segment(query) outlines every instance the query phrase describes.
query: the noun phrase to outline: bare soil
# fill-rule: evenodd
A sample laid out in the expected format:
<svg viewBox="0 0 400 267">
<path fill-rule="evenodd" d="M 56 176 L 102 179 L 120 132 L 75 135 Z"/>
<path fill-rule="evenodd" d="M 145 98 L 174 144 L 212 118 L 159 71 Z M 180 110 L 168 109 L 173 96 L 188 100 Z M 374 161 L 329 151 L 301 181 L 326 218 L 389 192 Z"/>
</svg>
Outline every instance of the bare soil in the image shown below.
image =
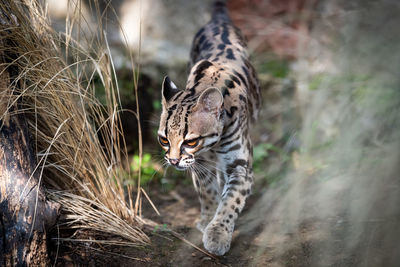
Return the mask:
<svg viewBox="0 0 400 267">
<path fill-rule="evenodd" d="M 194 266 L 308 266 L 310 262 L 311 248 L 312 244 L 304 238 L 305 242 L 293 246 L 293 249 L 284 253 L 278 252 L 274 247 L 266 248 L 264 242 L 258 238 L 260 233 L 268 222 L 249 231 L 245 226 L 249 219 L 248 212 L 261 195 L 258 191 L 250 197 L 241 217 L 238 219 L 230 250 L 226 255 L 219 257 L 211 257 L 202 252 L 178 238 L 166 229 L 170 229 L 179 234 L 187 240 L 202 249 L 201 232 L 196 229 L 195 223 L 199 213 L 199 205 L 196 194 L 192 186 L 180 185 L 171 192 L 162 192 L 162 188 L 155 188 L 151 190 L 152 199 L 162 216 L 156 214 L 148 203 L 144 203 L 143 209 L 145 212 L 144 216 L 160 224 L 160 228 L 146 231 L 151 238 L 152 246 L 140 248 L 126 248 L 96 245 L 92 243 L 77 243 L 63 242 L 58 248 L 58 255 L 56 243 L 52 247 L 52 260 L 56 262 L 55 266 Z M 78 232 L 74 237 L 87 239 L 92 238 L 104 239 L 104 237 L 92 236 L 94 234 Z M 304 226 L 303 235 L 307 235 L 313 231 L 312 227 Z M 291 236 L 283 236 L 289 243 Z"/>
</svg>

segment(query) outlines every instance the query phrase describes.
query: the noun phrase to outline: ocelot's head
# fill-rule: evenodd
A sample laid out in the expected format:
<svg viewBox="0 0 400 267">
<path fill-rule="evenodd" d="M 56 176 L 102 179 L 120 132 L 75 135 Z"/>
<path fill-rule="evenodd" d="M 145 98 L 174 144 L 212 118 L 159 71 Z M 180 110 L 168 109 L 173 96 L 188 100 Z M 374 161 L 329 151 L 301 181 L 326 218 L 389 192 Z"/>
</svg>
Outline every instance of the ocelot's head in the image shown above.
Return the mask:
<svg viewBox="0 0 400 267">
<path fill-rule="evenodd" d="M 180 170 L 188 168 L 196 162 L 196 156 L 210 149 L 219 141 L 223 127 L 223 96 L 217 88 L 211 87 L 204 90 L 199 95 L 195 95 L 191 90 L 180 90 L 175 85 L 168 77 L 165 76 L 162 87 L 162 111 L 158 133 L 158 139 L 161 146 L 165 151 L 165 158 L 168 163 Z"/>
</svg>

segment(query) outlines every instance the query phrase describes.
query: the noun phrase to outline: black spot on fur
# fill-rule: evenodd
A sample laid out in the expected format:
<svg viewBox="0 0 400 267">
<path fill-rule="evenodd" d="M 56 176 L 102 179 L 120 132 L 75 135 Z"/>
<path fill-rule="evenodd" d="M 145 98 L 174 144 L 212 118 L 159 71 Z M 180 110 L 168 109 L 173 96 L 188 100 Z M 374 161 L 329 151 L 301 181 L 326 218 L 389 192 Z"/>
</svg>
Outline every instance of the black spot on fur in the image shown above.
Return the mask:
<svg viewBox="0 0 400 267">
<path fill-rule="evenodd" d="M 247 67 L 243 66 L 242 65 L 242 70 L 243 70 L 248 81 L 249 79 L 250 81 L 249 71 L 248 73 Z"/>
<path fill-rule="evenodd" d="M 239 144 L 237 144 L 235 145 L 228 149 L 230 150 L 226 151 L 229 152 L 240 149 L 242 146 Z"/>
<path fill-rule="evenodd" d="M 246 81 L 243 76 L 243 75 L 235 71 L 234 70 L 234 74 L 239 77 L 240 80 L 247 86 L 248 86 Z"/>
<path fill-rule="evenodd" d="M 214 27 L 212 31 L 213 31 L 213 36 L 216 36 L 220 34 L 220 30 L 218 26 L 217 26 L 215 27 Z"/>
<path fill-rule="evenodd" d="M 230 88 L 234 88 L 234 84 L 232 80 L 225 80 L 225 82 L 224 82 L 227 87 Z"/>
<path fill-rule="evenodd" d="M 183 134 L 184 138 L 187 135 L 188 131 L 188 116 L 190 112 L 190 110 L 193 105 L 194 104 L 190 104 L 187 108 L 187 110 L 184 117 L 185 126 Z M 182 152 L 183 146 L 181 149 L 181 154 Z"/>
<path fill-rule="evenodd" d="M 203 57 L 206 59 L 210 59 L 212 55 L 213 54 L 209 53 Z"/>
<path fill-rule="evenodd" d="M 211 50 L 212 48 L 212 43 L 207 41 L 200 47 L 200 50 Z"/>
<path fill-rule="evenodd" d="M 240 204 L 240 198 L 237 198 L 236 201 L 237 204 Z"/>
<path fill-rule="evenodd" d="M 199 45 L 203 45 L 201 44 L 205 41 L 206 37 L 205 35 L 201 35 L 199 39 L 199 43 L 198 41 Z"/>
<path fill-rule="evenodd" d="M 232 75 L 230 75 L 230 79 L 232 80 L 239 85 L 241 84 L 239 80 L 236 76 Z"/>
<path fill-rule="evenodd" d="M 245 168 L 247 167 L 247 161 L 242 159 L 236 159 L 233 163 L 228 165 L 226 171 L 226 172 L 228 175 L 232 174 L 233 170 L 238 166 L 241 166 Z"/>
<path fill-rule="evenodd" d="M 233 142 L 237 140 L 232 140 L 221 144 L 220 143 L 220 147 L 224 147 L 231 144 Z M 228 152 L 222 151 L 215 151 L 218 153 L 225 154 Z"/>
<path fill-rule="evenodd" d="M 176 99 L 178 99 L 184 92 L 184 90 L 181 90 L 181 91 L 175 94 L 171 99 L 171 101 L 176 101 Z"/>
<path fill-rule="evenodd" d="M 222 51 L 221 51 L 217 54 L 216 55 L 217 58 L 223 55 L 224 51 L 223 49 Z"/>
<path fill-rule="evenodd" d="M 245 189 L 241 189 L 243 190 L 240 190 L 240 193 L 244 196 L 248 195 L 247 194 L 246 190 Z"/>
<path fill-rule="evenodd" d="M 204 73 L 202 73 L 212 65 L 212 63 L 208 61 L 204 61 L 198 65 L 197 68 L 194 73 L 195 77 L 195 83 L 197 83 L 203 76 L 204 78 Z"/>
<path fill-rule="evenodd" d="M 218 140 L 216 141 L 215 141 L 210 144 L 204 147 L 208 147 L 206 148 L 210 147 L 213 147 L 217 142 L 218 144 Z"/>
<path fill-rule="evenodd" d="M 226 109 L 226 115 L 227 113 L 228 117 L 232 118 L 232 117 L 236 110 L 237 112 L 238 108 L 234 106 L 230 108 L 230 112 L 229 113 Z"/>
<path fill-rule="evenodd" d="M 244 102 L 246 102 L 246 99 L 244 95 L 240 94 L 239 97 L 240 100 Z"/>
<path fill-rule="evenodd" d="M 219 44 L 217 47 L 217 49 L 222 50 L 224 50 L 226 46 L 224 45 L 226 44 Z"/>
<path fill-rule="evenodd" d="M 223 44 L 230 45 L 232 44 L 229 39 L 229 33 L 228 29 L 226 25 L 224 25 L 223 30 L 223 32 L 221 36 L 221 40 L 225 43 Z"/>
<path fill-rule="evenodd" d="M 196 34 L 194 38 L 195 39 L 197 39 L 200 35 L 204 33 L 205 29 L 203 28 L 201 28 Z"/>
<path fill-rule="evenodd" d="M 175 110 L 177 106 L 177 104 L 175 104 L 168 109 L 168 113 L 166 121 L 165 132 L 165 136 L 167 136 L 168 122 L 173 113 L 174 109 Z"/>
<path fill-rule="evenodd" d="M 235 208 L 234 212 L 235 210 L 235 213 L 239 214 L 240 213 L 238 208 Z"/>
<path fill-rule="evenodd" d="M 233 215 L 231 214 L 229 214 L 229 218 L 233 219 L 231 218 L 233 218 Z"/>
<path fill-rule="evenodd" d="M 192 88 L 189 89 L 190 93 L 191 94 L 188 94 L 183 98 L 182 103 L 186 101 L 184 100 L 186 100 L 192 97 L 192 95 L 193 97 L 196 91 L 195 89 L 199 84 L 199 82 L 197 81 Z"/>
<path fill-rule="evenodd" d="M 228 181 L 230 182 L 227 184 L 231 185 L 235 185 L 240 184 L 240 181 L 235 179 L 235 180 Z"/>
<path fill-rule="evenodd" d="M 169 110 L 167 111 L 171 111 L 171 112 L 175 110 L 177 106 L 177 104 L 175 104 L 167 109 Z"/>
<path fill-rule="evenodd" d="M 232 60 L 236 60 L 236 58 L 233 53 L 232 49 L 228 48 L 230 49 L 227 49 L 227 54 L 226 58 Z"/>
<path fill-rule="evenodd" d="M 225 95 L 229 96 L 230 94 L 227 87 L 222 87 L 221 89 L 223 97 L 227 96 Z"/>
<path fill-rule="evenodd" d="M 221 142 L 229 139 L 238 132 L 238 130 L 240 127 L 240 123 L 237 123 L 237 125 L 234 130 L 232 130 L 230 134 L 227 135 L 222 137 L 220 140 Z M 233 126 L 236 121 L 233 122 L 227 126 L 227 130 L 228 129 Z"/>
<path fill-rule="evenodd" d="M 220 147 L 224 147 L 229 145 L 236 141 L 237 141 L 237 140 L 239 137 L 240 136 L 236 137 L 233 139 L 224 143 L 222 143 L 221 142 Z M 215 152 L 225 154 L 228 152 L 222 151 L 217 151 Z"/>
</svg>

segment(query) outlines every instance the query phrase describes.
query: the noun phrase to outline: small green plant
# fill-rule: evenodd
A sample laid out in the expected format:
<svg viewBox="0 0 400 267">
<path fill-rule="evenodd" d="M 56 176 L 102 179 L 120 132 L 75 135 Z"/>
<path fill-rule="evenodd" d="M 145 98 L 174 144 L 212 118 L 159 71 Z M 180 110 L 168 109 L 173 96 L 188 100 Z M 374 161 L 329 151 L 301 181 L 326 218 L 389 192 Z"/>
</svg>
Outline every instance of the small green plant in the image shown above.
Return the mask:
<svg viewBox="0 0 400 267">
<path fill-rule="evenodd" d="M 270 73 L 273 77 L 280 78 L 284 78 L 288 76 L 289 70 L 289 65 L 287 61 L 275 59 L 271 59 L 266 61 L 261 64 L 259 72 L 262 73 Z"/>
<path fill-rule="evenodd" d="M 270 143 L 263 143 L 255 146 L 253 150 L 254 165 L 253 166 L 255 174 L 261 174 L 265 177 L 267 181 L 272 182 L 279 180 L 282 175 L 286 170 L 287 163 L 290 161 L 290 156 L 286 151 L 281 148 Z"/>
<path fill-rule="evenodd" d="M 154 100 L 152 103 L 154 110 L 159 111 L 161 110 L 161 102 L 158 100 Z"/>
<path fill-rule="evenodd" d="M 165 224 L 160 225 L 156 225 L 153 230 L 153 234 L 154 233 L 158 231 L 167 231 L 168 229 L 167 224 L 163 223 Z"/>
<path fill-rule="evenodd" d="M 273 154 L 281 159 L 282 162 L 286 162 L 290 159 L 289 155 L 281 148 L 274 145 L 270 143 L 263 143 L 255 146 L 253 152 L 253 156 L 255 164 L 259 164 L 263 162 L 271 154 Z"/>
<path fill-rule="evenodd" d="M 155 165 L 150 154 L 149 153 L 145 153 L 142 158 L 141 167 L 141 185 L 144 185 L 148 183 L 154 178 L 158 178 L 158 173 L 155 167 Z M 135 184 L 137 180 L 137 176 L 139 171 L 140 159 L 138 155 L 134 155 L 132 158 L 130 165 L 131 176 L 128 182 L 128 183 Z"/>
<path fill-rule="evenodd" d="M 263 143 L 258 145 L 257 145 L 254 147 L 253 154 L 255 164 L 258 163 L 259 163 L 268 157 L 270 149 L 271 151 L 273 146 L 273 145 L 269 143 Z"/>
</svg>

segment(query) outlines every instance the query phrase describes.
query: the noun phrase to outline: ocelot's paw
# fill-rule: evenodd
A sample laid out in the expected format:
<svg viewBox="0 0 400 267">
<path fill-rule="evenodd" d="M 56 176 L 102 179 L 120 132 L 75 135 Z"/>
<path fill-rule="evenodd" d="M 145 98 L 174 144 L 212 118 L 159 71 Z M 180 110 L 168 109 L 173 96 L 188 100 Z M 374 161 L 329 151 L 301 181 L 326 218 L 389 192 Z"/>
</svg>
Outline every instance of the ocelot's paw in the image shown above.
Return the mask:
<svg viewBox="0 0 400 267">
<path fill-rule="evenodd" d="M 210 215 L 202 215 L 200 219 L 198 221 L 196 225 L 197 229 L 201 231 L 203 234 L 205 230 L 205 229 L 211 220 L 212 220 L 213 216 L 212 214 Z"/>
<path fill-rule="evenodd" d="M 221 225 L 215 225 L 210 223 L 206 228 L 204 231 L 203 238 L 203 242 L 204 246 L 209 252 L 219 256 L 223 255 L 230 249 L 230 245 L 232 236 L 232 233 L 228 232 L 225 228 L 220 226 Z"/>
</svg>

